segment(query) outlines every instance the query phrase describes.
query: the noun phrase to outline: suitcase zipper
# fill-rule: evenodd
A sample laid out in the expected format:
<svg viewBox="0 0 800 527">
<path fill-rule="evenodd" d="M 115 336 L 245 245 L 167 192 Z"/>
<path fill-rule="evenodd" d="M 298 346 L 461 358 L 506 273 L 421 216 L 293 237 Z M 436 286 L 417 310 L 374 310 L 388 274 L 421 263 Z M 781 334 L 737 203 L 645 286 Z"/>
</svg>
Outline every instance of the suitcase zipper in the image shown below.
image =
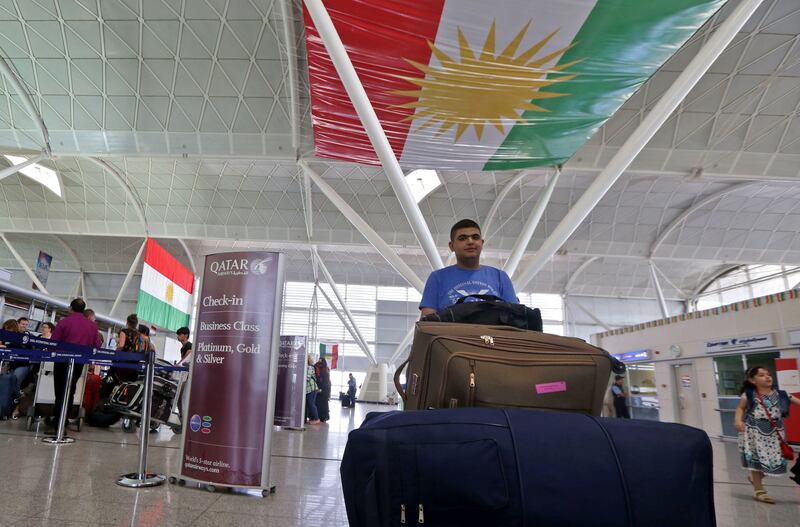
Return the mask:
<svg viewBox="0 0 800 527">
<path fill-rule="evenodd" d="M 512 361 L 488 357 L 481 355 L 471 354 L 470 353 L 453 353 L 448 357 L 444 368 L 445 376 L 440 386 L 436 405 L 440 405 L 443 400 L 447 382 L 447 373 L 449 370 L 451 361 L 455 359 L 465 359 L 469 361 L 471 371 L 470 375 L 468 407 L 472 407 L 474 404 L 476 388 L 476 377 L 475 373 L 477 364 L 477 360 L 499 364 L 504 364 L 516 366 L 538 366 L 557 365 L 561 366 L 567 364 L 589 366 L 597 366 L 591 357 L 582 356 L 578 357 L 562 355 L 560 361 L 552 361 L 532 359 L 521 361 Z"/>
<path fill-rule="evenodd" d="M 405 504 L 401 504 L 401 508 L 400 521 L 401 524 L 406 524 L 406 511 Z"/>
<path fill-rule="evenodd" d="M 591 357 L 608 357 L 604 354 L 593 354 L 587 350 L 569 350 L 564 348 L 541 342 L 535 342 L 527 340 L 503 336 L 501 337 L 493 337 L 486 335 L 482 335 L 477 337 L 463 336 L 445 336 L 439 337 L 435 340 L 448 340 L 456 342 L 467 343 L 489 349 L 499 349 L 504 352 L 515 353 L 521 352 L 529 353 L 535 347 L 535 353 L 564 355 L 565 354 L 572 354 Z M 519 349 L 508 349 L 509 345 Z"/>
<path fill-rule="evenodd" d="M 469 377 L 469 387 L 468 406 L 470 407 L 474 406 L 475 395 L 476 389 L 476 376 L 475 372 L 476 368 L 476 360 L 470 360 L 469 362 L 471 371 Z"/>
<path fill-rule="evenodd" d="M 424 512 L 423 505 L 419 503 L 418 514 L 418 524 L 423 524 L 425 523 L 424 516 Z"/>
</svg>

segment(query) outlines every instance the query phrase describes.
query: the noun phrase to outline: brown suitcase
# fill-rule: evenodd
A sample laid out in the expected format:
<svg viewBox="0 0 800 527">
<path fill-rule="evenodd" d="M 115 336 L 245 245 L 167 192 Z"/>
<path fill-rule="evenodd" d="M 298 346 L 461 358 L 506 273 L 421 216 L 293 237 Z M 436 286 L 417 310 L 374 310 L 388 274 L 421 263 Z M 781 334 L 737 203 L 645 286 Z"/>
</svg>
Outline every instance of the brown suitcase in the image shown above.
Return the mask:
<svg viewBox="0 0 800 527">
<path fill-rule="evenodd" d="M 579 339 L 548 334 L 505 326 L 492 326 L 435 322 L 418 322 L 409 359 L 395 373 L 395 382 L 408 410 L 454 407 L 494 407 L 543 409 L 585 413 L 599 416 L 612 367 L 617 361 L 606 352 Z M 400 385 L 399 376 L 408 362 L 406 390 Z"/>
</svg>

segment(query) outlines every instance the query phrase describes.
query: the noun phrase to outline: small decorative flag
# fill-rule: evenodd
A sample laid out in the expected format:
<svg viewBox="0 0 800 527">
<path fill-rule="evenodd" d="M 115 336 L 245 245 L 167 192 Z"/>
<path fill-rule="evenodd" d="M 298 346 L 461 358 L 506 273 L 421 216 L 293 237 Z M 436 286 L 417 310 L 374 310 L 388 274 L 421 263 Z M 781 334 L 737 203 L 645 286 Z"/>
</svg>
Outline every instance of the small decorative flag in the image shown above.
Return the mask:
<svg viewBox="0 0 800 527">
<path fill-rule="evenodd" d="M 331 369 L 335 369 L 337 368 L 339 352 L 338 344 L 334 344 L 320 343 L 320 358 L 325 358 L 330 354 L 330 359 L 329 364 Z"/>
</svg>

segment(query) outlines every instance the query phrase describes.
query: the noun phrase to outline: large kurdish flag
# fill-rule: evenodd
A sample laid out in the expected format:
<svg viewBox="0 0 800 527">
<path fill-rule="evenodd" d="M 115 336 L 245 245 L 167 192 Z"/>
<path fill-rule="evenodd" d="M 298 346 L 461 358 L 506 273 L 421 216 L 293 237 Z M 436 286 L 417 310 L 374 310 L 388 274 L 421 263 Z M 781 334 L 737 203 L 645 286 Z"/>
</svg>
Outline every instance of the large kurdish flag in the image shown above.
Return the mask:
<svg viewBox="0 0 800 527">
<path fill-rule="evenodd" d="M 559 164 L 570 158 L 593 134 L 726 0 L 479 0 L 325 0 L 325 4 L 395 152 L 404 167 L 497 170 Z M 305 16 L 315 147 L 318 156 L 375 164 L 379 161 L 307 11 Z"/>
<path fill-rule="evenodd" d="M 152 239 L 148 238 L 146 246 L 141 285 L 138 300 L 137 314 L 139 318 L 161 327 L 174 331 L 183 326 L 188 326 L 192 304 L 192 296 L 194 281 L 194 275 L 156 242 Z"/>
</svg>

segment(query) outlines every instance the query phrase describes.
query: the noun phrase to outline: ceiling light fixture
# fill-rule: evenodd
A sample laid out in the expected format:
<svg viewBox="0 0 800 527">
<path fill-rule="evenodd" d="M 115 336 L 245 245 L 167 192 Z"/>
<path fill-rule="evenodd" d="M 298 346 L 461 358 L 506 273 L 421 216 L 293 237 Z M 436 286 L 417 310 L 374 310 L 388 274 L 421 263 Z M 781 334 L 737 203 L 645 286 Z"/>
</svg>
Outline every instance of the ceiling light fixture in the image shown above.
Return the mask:
<svg viewBox="0 0 800 527">
<path fill-rule="evenodd" d="M 436 170 L 426 169 L 418 169 L 411 172 L 405 176 L 406 181 L 417 203 L 419 203 L 429 194 L 442 185 L 442 182 Z"/>
</svg>

